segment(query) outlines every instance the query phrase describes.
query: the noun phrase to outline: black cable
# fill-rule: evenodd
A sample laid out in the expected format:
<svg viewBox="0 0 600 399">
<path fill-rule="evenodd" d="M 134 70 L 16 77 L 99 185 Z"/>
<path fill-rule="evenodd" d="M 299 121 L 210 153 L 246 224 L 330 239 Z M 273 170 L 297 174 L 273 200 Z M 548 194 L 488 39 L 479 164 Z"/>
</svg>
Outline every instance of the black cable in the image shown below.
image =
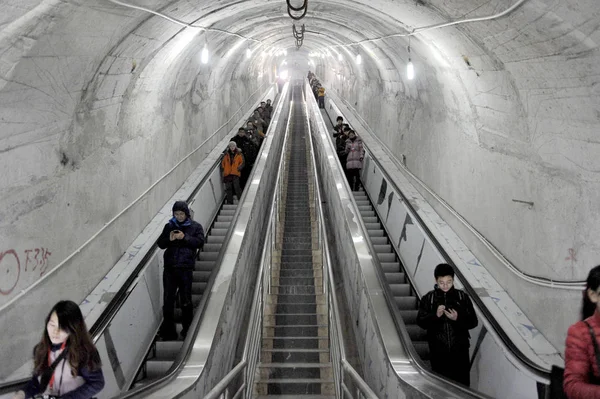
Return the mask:
<svg viewBox="0 0 600 399">
<path fill-rule="evenodd" d="M 296 7 L 292 6 L 290 0 L 286 0 L 286 1 L 288 8 L 288 14 L 291 18 L 295 20 L 299 20 L 305 17 L 307 12 L 308 0 L 304 0 L 302 6 L 300 7 Z M 302 15 L 298 16 L 296 16 L 292 15 L 292 11 L 297 12 L 303 11 Z"/>
</svg>

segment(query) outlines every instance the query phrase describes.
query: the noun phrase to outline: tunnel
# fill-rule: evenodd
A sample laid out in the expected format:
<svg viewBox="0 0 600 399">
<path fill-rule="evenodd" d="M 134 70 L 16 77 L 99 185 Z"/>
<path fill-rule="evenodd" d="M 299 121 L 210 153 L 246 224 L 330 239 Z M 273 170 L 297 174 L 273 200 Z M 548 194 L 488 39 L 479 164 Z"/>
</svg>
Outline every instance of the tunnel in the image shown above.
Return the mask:
<svg viewBox="0 0 600 399">
<path fill-rule="evenodd" d="M 532 324 L 524 326 L 525 334 L 544 337 L 560 354 L 564 349 L 567 327 L 579 319 L 581 295 L 589 269 L 598 264 L 598 245 L 592 242 L 600 232 L 597 205 L 600 200 L 600 144 L 597 133 L 600 124 L 599 5 L 595 0 L 310 0 L 305 12 L 289 10 L 285 0 L 164 1 L 160 0 L 0 0 L 0 271 L 1 381 L 27 362 L 36 341 L 50 304 L 67 297 L 79 303 L 97 286 L 150 220 L 217 143 L 215 132 L 230 130 L 273 83 L 285 76 L 304 79 L 309 69 L 318 76 L 323 86 L 374 135 L 406 170 L 413 185 L 474 253 Z M 302 41 L 293 36 L 303 28 Z"/>
</svg>

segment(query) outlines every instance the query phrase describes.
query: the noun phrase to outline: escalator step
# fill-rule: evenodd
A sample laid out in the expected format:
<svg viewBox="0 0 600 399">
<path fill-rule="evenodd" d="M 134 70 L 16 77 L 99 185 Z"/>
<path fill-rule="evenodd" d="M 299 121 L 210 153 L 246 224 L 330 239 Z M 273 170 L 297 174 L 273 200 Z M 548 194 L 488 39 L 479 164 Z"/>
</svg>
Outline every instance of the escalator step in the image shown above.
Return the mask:
<svg viewBox="0 0 600 399">
<path fill-rule="evenodd" d="M 200 261 L 216 261 L 218 257 L 219 253 L 220 252 L 201 252 L 199 257 Z"/>
<path fill-rule="evenodd" d="M 429 347 L 427 341 L 413 341 L 413 344 L 417 352 L 421 358 L 421 359 L 426 360 L 430 360 L 430 356 Z"/>
<path fill-rule="evenodd" d="M 412 324 L 416 324 L 418 312 L 418 310 L 400 310 L 400 313 L 403 320 L 406 325 Z"/>
<path fill-rule="evenodd" d="M 426 341 L 427 339 L 427 331 L 415 324 L 407 324 L 406 326 L 406 330 L 407 330 L 412 341 Z"/>
<path fill-rule="evenodd" d="M 380 229 L 376 229 L 378 230 L 367 230 L 369 237 L 384 237 L 384 231 Z"/>
<path fill-rule="evenodd" d="M 146 366 L 147 378 L 151 379 L 155 379 L 161 377 L 166 374 L 169 369 L 173 363 L 173 361 L 160 361 L 150 360 L 146 362 Z"/>
<path fill-rule="evenodd" d="M 361 217 L 365 218 L 366 217 L 373 217 L 377 216 L 374 210 L 370 209 L 372 210 L 359 210 Z"/>
<path fill-rule="evenodd" d="M 391 273 L 386 273 L 385 272 L 386 280 L 390 285 L 393 284 L 403 284 L 406 282 L 404 273 L 397 272 Z"/>
<path fill-rule="evenodd" d="M 222 209 L 229 210 L 233 210 L 237 209 L 237 204 L 223 204 Z"/>
<path fill-rule="evenodd" d="M 210 235 L 213 236 L 226 236 L 228 229 L 224 229 L 212 228 L 210 232 Z"/>
<path fill-rule="evenodd" d="M 195 271 L 212 271 L 216 265 L 216 261 L 196 261 L 195 264 Z"/>
<path fill-rule="evenodd" d="M 226 236 L 220 236 L 208 235 L 206 239 L 206 243 L 217 244 L 223 244 L 225 237 Z"/>
<path fill-rule="evenodd" d="M 377 253 L 377 256 L 380 261 L 381 262 L 385 262 L 387 263 L 396 261 L 396 254 L 394 253 Z"/>
<path fill-rule="evenodd" d="M 377 245 L 373 244 L 374 248 L 377 253 L 392 253 L 392 249 L 391 245 L 387 244 L 381 245 Z"/>
<path fill-rule="evenodd" d="M 377 222 L 378 223 L 365 223 L 365 228 L 366 226 L 367 230 L 374 230 L 381 229 L 381 224 Z"/>
<path fill-rule="evenodd" d="M 368 217 L 363 217 L 363 221 L 366 223 L 378 223 L 378 218 L 375 216 L 370 216 Z"/>
<path fill-rule="evenodd" d="M 203 252 L 219 252 L 222 246 L 222 244 L 216 243 L 205 243 L 204 245 Z"/>
<path fill-rule="evenodd" d="M 213 226 L 213 228 L 220 229 L 227 229 L 230 227 L 231 223 L 230 221 L 225 221 L 227 222 L 215 222 Z"/>
<path fill-rule="evenodd" d="M 392 293 L 395 297 L 409 297 L 414 298 L 412 295 L 410 284 L 390 284 L 390 286 Z"/>
<path fill-rule="evenodd" d="M 193 274 L 193 282 L 206 282 L 210 279 L 211 271 L 194 271 Z"/>
<path fill-rule="evenodd" d="M 233 215 L 218 215 L 216 221 L 219 222 L 232 222 L 233 220 Z"/>
<path fill-rule="evenodd" d="M 396 273 L 401 271 L 400 264 L 399 262 L 381 262 L 381 264 L 382 268 L 385 273 Z"/>
<path fill-rule="evenodd" d="M 156 360 L 164 360 L 173 361 L 181 349 L 183 345 L 183 341 L 158 341 L 154 344 L 156 345 Z"/>
<path fill-rule="evenodd" d="M 193 282 L 192 285 L 192 294 L 195 295 L 202 295 L 204 292 L 206 288 L 207 284 L 206 282 Z"/>
<path fill-rule="evenodd" d="M 407 296 L 405 297 L 395 297 L 394 299 L 397 306 L 399 310 L 412 310 L 417 309 L 417 298 L 412 296 Z"/>
</svg>

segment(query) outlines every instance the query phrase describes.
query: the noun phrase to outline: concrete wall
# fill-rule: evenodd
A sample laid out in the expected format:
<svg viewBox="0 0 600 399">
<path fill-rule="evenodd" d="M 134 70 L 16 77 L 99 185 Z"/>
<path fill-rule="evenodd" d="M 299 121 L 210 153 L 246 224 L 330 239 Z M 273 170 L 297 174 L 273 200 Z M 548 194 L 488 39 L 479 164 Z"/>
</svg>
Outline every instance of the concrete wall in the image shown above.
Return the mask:
<svg viewBox="0 0 600 399">
<path fill-rule="evenodd" d="M 525 273 L 560 280 L 585 279 L 588 270 L 598 262 L 598 246 L 592 239 L 599 234 L 598 213 L 594 204 L 600 199 L 599 148 L 596 136 L 600 122 L 597 86 L 599 81 L 596 25 L 600 22 L 596 11 L 586 15 L 590 2 L 531 1 L 507 18 L 493 22 L 465 25 L 456 30 L 437 30 L 415 36 L 410 44 L 417 77 L 412 82 L 405 78 L 406 49 L 381 44 L 385 51 L 364 52 L 361 67 L 349 59 L 332 69 L 324 62 L 317 70 L 324 85 L 336 91 L 356 110 L 397 158 L 405 154 L 408 168 L 464 217 L 514 264 Z M 503 267 L 492 267 L 492 273 L 555 346 L 562 348 L 567 326 L 577 318 L 579 294 L 562 292 L 544 293 L 543 297 L 558 295 L 561 303 L 549 302 L 537 297 L 540 290 L 517 280 Z M 451 1 L 435 5 L 437 11 L 453 20 L 464 15 L 464 10 L 476 4 L 472 1 Z M 475 15 L 487 15 L 507 8 L 493 2 L 478 8 Z M 512 199 L 535 202 L 531 208 Z"/>
<path fill-rule="evenodd" d="M 16 5 L 1 5 L 6 18 L 0 32 L 1 74 L 0 85 L 0 213 L 0 326 L 19 325 L 24 333 L 0 342 L 0 353 L 6 353 L 6 345 L 29 349 L 39 338 L 44 318 L 52 303 L 62 298 L 81 301 L 121 256 L 129 244 L 205 156 L 232 129 L 237 121 L 268 87 L 273 77 L 266 62 L 248 65 L 224 57 L 234 39 L 225 37 L 213 38 L 209 65 L 201 64 L 193 45 L 205 39 L 199 33 L 138 12 L 116 12 L 108 6 L 88 7 L 57 1 L 45 1 L 28 11 Z M 50 276 L 51 271 L 159 179 L 158 184 L 140 201 L 107 228 L 81 252 Z M 164 179 L 159 180 L 199 145 L 199 149 Z M 0 375 L 7 375 L 13 366 L 25 361 L 16 358 L 14 363 L 0 369 Z M 37 286 L 21 297 L 20 292 L 37 282 Z M 28 350 L 21 350 L 24 358 L 31 356 Z"/>
</svg>

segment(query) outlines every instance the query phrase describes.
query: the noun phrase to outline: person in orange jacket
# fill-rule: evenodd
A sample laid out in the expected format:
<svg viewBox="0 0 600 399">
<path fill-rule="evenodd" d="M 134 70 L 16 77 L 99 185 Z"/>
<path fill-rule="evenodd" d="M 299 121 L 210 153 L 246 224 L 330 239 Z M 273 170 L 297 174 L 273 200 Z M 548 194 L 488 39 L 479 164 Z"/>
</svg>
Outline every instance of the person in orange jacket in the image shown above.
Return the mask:
<svg viewBox="0 0 600 399">
<path fill-rule="evenodd" d="M 237 146 L 236 142 L 232 141 L 228 143 L 228 148 L 225 152 L 221 163 L 223 174 L 223 180 L 225 184 L 226 196 L 226 204 L 233 204 L 233 192 L 237 197 L 240 200 L 242 192 L 240 181 L 241 172 L 245 165 L 244 157 L 241 150 Z"/>
</svg>

